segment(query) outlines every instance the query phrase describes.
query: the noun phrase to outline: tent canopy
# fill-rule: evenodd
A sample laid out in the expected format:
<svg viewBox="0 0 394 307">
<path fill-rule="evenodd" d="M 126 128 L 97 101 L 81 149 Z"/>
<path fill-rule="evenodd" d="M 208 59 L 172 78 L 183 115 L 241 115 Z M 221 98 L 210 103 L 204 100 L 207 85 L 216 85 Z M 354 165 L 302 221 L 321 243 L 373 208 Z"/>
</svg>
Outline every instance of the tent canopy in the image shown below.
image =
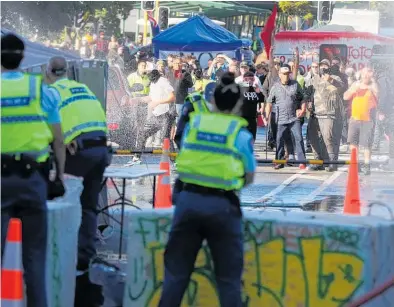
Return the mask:
<svg viewBox="0 0 394 307">
<path fill-rule="evenodd" d="M 242 47 L 242 41 L 235 36 L 235 35 L 224 28 L 212 22 L 210 19 L 205 16 L 195 16 L 166 30 L 153 38 L 154 47 L 156 52 L 163 51 L 205 52 L 208 51 L 224 51 L 235 50 L 238 48 Z"/>
<path fill-rule="evenodd" d="M 50 58 L 56 56 L 61 56 L 65 57 L 67 61 L 77 61 L 82 59 L 78 56 L 68 52 L 62 51 L 52 48 L 47 47 L 41 44 L 32 42 L 23 37 L 19 36 L 23 41 L 25 45 L 25 49 L 24 58 L 21 64 L 21 68 L 24 69 L 45 64 L 47 64 Z M 13 32 L 5 29 L 1 29 L 1 34 L 2 36 Z"/>
</svg>

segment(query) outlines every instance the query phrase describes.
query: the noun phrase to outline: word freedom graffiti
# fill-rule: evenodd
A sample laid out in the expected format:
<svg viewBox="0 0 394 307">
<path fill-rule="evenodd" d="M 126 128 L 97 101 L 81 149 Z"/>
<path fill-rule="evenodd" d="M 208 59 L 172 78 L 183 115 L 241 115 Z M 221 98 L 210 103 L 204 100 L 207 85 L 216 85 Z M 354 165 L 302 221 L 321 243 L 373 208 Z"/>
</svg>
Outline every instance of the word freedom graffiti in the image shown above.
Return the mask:
<svg viewBox="0 0 394 307">
<path fill-rule="evenodd" d="M 297 226 L 280 225 L 274 222 L 260 221 L 246 221 L 244 225 L 245 230 L 244 234 L 245 258 L 243 281 L 243 307 L 257 306 L 278 307 L 296 307 L 300 306 L 313 307 L 317 306 L 326 307 L 342 306 L 349 301 L 362 284 L 364 262 L 357 254 L 357 247 L 353 252 L 349 252 L 349 247 L 356 244 L 355 236 L 351 231 L 334 234 L 334 228 L 330 229 L 329 236 L 322 234 L 322 229 Z M 132 276 L 127 290 L 129 302 L 133 302 L 137 306 L 158 306 L 164 278 L 164 268 L 163 255 L 171 223 L 171 218 L 139 218 L 132 235 L 134 241 L 140 238 L 144 251 L 135 255 L 136 259 L 130 260 L 136 267 L 129 272 Z M 204 246 L 199 252 L 195 265 L 195 270 L 192 276 L 181 306 L 220 306 L 218 295 L 215 285 L 215 280 L 212 260 L 208 247 Z M 342 247 L 336 244 L 335 248 L 329 248 L 332 238 L 336 241 L 345 241 Z"/>
</svg>

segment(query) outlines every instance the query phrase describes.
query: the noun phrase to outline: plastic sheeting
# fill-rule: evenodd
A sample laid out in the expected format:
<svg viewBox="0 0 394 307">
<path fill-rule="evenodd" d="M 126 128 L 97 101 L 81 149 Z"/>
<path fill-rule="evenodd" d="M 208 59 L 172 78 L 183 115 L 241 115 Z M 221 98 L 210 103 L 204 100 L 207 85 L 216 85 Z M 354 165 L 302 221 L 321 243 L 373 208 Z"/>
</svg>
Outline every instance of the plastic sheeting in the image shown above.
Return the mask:
<svg viewBox="0 0 394 307">
<path fill-rule="evenodd" d="M 166 51 L 205 52 L 213 50 L 218 51 L 236 50 L 238 48 L 242 47 L 242 40 L 238 39 L 235 35 L 224 28 L 214 23 L 208 18 L 204 16 L 195 16 L 177 25 L 172 27 L 153 38 L 153 42 L 156 56 L 161 51 Z"/>
<path fill-rule="evenodd" d="M 15 33 L 13 33 L 20 37 L 23 41 L 25 45 L 25 55 L 20 68 L 24 69 L 45 64 L 47 64 L 50 58 L 54 56 L 63 56 L 69 61 L 82 60 L 79 56 L 68 52 L 62 51 L 52 48 L 47 47 L 41 44 L 32 42 L 21 36 Z M 1 34 L 2 36 L 13 32 L 5 29 L 1 29 Z"/>
</svg>

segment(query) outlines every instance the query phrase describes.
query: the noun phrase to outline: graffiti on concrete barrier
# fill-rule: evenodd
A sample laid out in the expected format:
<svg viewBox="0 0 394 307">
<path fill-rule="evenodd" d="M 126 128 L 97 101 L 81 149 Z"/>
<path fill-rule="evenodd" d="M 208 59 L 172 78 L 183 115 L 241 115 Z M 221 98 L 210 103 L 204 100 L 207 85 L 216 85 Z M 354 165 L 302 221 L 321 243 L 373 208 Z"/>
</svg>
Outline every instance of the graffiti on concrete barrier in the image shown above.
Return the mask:
<svg viewBox="0 0 394 307">
<path fill-rule="evenodd" d="M 60 240 L 58 230 L 58 225 L 60 225 L 60 221 L 55 221 L 52 225 L 51 234 L 52 236 L 51 241 L 52 249 L 52 266 L 51 270 L 52 276 L 51 275 L 52 283 L 51 281 L 52 287 L 52 305 L 55 307 L 61 307 L 60 293 L 62 286 L 62 280 L 60 264 L 60 258 L 59 247 L 58 243 Z"/>
<path fill-rule="evenodd" d="M 327 236 L 328 237 L 334 241 L 336 241 L 345 245 L 355 248 L 358 246 L 360 234 L 357 232 L 353 230 L 344 228 L 345 227 L 328 227 L 326 228 Z"/>
<path fill-rule="evenodd" d="M 312 307 L 318 306 L 325 307 L 343 306 L 350 299 L 363 283 L 363 275 L 364 261 L 358 254 L 357 243 L 334 229 L 325 236 L 320 230 L 321 226 L 313 226 L 307 230 L 300 226 L 288 225 L 267 221 L 248 221 L 244 222 L 244 248 L 243 307 L 261 306 L 274 307 L 297 307 L 301 306 Z M 143 251 L 135 254 L 136 259 L 130 259 L 129 267 L 135 267 L 129 274 L 128 297 L 130 302 L 138 303 L 138 306 L 158 306 L 164 279 L 164 262 L 163 255 L 171 224 L 171 219 L 162 217 L 155 219 L 139 218 L 135 224 L 132 240 L 141 240 Z M 208 248 L 205 244 L 198 255 L 188 288 L 183 299 L 182 306 L 220 306 L 219 299 L 216 287 L 212 259 Z M 332 249 L 328 248 L 331 240 L 343 242 L 343 248 L 337 245 Z M 354 245 L 355 249 L 349 252 L 349 244 Z M 291 239 L 288 238 L 288 233 L 292 233 Z"/>
</svg>

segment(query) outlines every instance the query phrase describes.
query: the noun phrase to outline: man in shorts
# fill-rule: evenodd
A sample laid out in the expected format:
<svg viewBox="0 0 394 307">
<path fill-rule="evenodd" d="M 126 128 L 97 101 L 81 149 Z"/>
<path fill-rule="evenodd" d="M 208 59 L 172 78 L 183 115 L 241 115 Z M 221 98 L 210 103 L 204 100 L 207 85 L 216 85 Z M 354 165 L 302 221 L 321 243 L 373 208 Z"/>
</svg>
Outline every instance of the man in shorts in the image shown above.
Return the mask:
<svg viewBox="0 0 394 307">
<path fill-rule="evenodd" d="M 375 123 L 376 113 L 377 107 L 378 87 L 373 77 L 373 69 L 366 67 L 361 72 L 361 78 L 359 82 L 355 82 L 348 91 L 344 92 L 344 100 L 348 100 L 352 102 L 351 109 L 351 117 L 349 122 L 348 135 L 348 140 L 351 149 L 355 148 L 358 150 L 359 145 L 360 146 L 364 147 L 364 164 L 362 170 L 365 175 L 369 175 L 370 171 L 371 149 L 372 149 Z"/>
</svg>

